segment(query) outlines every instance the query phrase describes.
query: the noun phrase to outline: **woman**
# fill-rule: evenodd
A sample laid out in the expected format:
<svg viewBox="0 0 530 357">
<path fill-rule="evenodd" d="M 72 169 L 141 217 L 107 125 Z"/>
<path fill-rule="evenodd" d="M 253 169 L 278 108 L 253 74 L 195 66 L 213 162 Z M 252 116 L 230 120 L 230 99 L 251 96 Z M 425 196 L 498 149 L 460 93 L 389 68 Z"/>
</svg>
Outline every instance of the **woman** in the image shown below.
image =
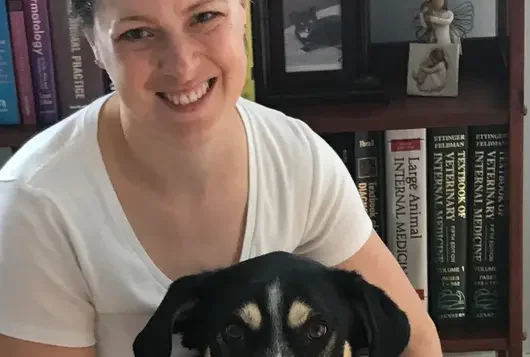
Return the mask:
<svg viewBox="0 0 530 357">
<path fill-rule="evenodd" d="M 27 142 L 0 172 L 0 327 L 0 357 L 132 357 L 131 343 L 161 300 L 172 279 L 209 268 L 226 266 L 272 250 L 288 250 L 346 269 L 358 269 L 368 279 L 384 288 L 409 315 L 413 329 L 407 356 L 442 356 L 435 327 L 398 264 L 373 230 L 350 176 L 337 154 L 304 123 L 241 98 L 246 66 L 244 45 L 245 7 L 237 0 L 74 0 L 74 7 L 83 20 L 84 29 L 98 61 L 116 85 L 116 93 L 105 96 Z"/>
</svg>

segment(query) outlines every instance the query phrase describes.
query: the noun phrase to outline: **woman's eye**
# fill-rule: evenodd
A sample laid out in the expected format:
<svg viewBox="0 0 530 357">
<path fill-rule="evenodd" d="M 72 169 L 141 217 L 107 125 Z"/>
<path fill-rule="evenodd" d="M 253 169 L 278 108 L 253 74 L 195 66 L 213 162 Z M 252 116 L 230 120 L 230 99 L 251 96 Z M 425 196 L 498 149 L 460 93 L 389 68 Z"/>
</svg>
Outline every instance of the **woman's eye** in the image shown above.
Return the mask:
<svg viewBox="0 0 530 357">
<path fill-rule="evenodd" d="M 221 13 L 215 12 L 203 12 L 194 16 L 194 22 L 199 23 L 204 23 L 209 21 L 213 19 L 219 15 Z"/>
<path fill-rule="evenodd" d="M 145 29 L 140 28 L 138 29 L 134 29 L 127 31 L 119 37 L 128 41 L 133 41 L 140 40 L 144 38 L 151 37 L 153 36 L 152 32 L 149 31 Z"/>
</svg>

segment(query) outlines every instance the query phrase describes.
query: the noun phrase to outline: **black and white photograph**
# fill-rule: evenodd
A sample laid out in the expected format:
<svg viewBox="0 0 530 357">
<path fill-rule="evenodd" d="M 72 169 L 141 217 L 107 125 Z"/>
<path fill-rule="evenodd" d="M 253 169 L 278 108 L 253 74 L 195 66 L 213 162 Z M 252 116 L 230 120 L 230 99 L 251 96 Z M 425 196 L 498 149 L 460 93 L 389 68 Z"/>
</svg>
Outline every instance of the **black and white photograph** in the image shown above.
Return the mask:
<svg viewBox="0 0 530 357">
<path fill-rule="evenodd" d="M 448 44 L 410 43 L 407 83 L 407 94 L 419 96 L 454 97 L 458 95 L 458 84 L 459 62 L 460 57 L 458 44 Z"/>
<path fill-rule="evenodd" d="M 285 72 L 305 72 L 339 70 L 343 68 L 342 58 L 343 54 L 342 48 L 343 42 L 341 8 L 341 0 L 283 0 L 284 26 L 285 58 Z"/>
</svg>

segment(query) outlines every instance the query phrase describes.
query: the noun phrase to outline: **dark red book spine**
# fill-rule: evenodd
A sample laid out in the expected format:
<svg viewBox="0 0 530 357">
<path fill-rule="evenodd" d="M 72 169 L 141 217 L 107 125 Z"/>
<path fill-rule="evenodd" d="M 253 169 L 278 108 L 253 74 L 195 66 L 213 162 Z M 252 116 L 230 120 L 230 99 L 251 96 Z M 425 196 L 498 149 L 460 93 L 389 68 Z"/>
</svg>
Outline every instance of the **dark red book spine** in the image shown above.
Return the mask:
<svg viewBox="0 0 530 357">
<path fill-rule="evenodd" d="M 36 125 L 36 115 L 35 98 L 31 73 L 27 35 L 25 27 L 25 23 L 22 0 L 8 0 L 8 5 L 10 29 L 10 34 L 11 38 L 16 81 L 22 124 Z"/>
</svg>

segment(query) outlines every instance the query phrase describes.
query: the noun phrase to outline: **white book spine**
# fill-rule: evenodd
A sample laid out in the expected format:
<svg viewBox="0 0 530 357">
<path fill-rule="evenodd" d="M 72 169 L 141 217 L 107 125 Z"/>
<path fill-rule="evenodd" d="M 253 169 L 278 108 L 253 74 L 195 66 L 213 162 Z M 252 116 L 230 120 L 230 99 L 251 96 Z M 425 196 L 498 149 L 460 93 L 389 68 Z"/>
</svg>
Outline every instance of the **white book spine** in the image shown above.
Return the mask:
<svg viewBox="0 0 530 357">
<path fill-rule="evenodd" d="M 427 176 L 426 129 L 392 130 L 385 131 L 386 152 L 385 161 L 387 196 L 387 222 L 388 226 L 387 243 L 389 248 L 396 258 L 424 303 L 426 309 L 428 309 L 428 277 L 427 214 Z"/>
</svg>

